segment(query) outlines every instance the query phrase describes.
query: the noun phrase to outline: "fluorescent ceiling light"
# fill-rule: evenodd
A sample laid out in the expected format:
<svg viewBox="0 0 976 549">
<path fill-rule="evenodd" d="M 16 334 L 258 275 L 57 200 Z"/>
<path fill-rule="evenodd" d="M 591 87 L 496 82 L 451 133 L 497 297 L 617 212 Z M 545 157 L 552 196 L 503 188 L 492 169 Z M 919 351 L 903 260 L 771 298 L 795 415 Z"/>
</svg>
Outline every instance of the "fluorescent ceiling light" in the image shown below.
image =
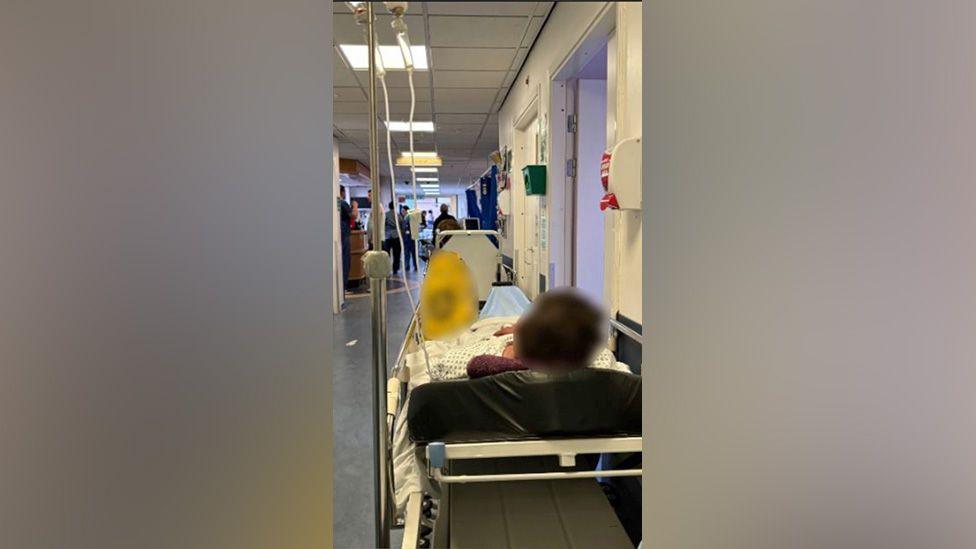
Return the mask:
<svg viewBox="0 0 976 549">
<path fill-rule="evenodd" d="M 418 152 L 420 153 L 415 153 L 413 157 L 408 153 L 401 153 L 401 156 L 397 158 L 396 165 L 410 167 L 412 164 L 418 166 L 442 166 L 442 159 L 438 156 L 436 152 Z"/>
<path fill-rule="evenodd" d="M 351 67 L 356 71 L 368 70 L 369 59 L 367 46 L 360 44 L 340 44 L 340 49 Z M 406 66 L 399 46 L 381 46 L 378 49 L 380 61 L 385 70 L 405 70 Z M 410 49 L 415 70 L 428 70 L 428 65 L 425 45 L 412 45 Z"/>
<path fill-rule="evenodd" d="M 418 177 L 415 179 L 419 182 L 436 182 L 440 181 L 438 177 Z"/>
<path fill-rule="evenodd" d="M 390 132 L 407 132 L 410 130 L 411 124 L 407 121 L 392 121 L 386 123 Z M 412 125 L 414 132 L 435 132 L 433 121 L 420 122 L 415 121 Z"/>
<path fill-rule="evenodd" d="M 415 173 L 437 173 L 439 168 L 435 167 L 417 167 L 413 169 L 414 174 Z"/>
</svg>

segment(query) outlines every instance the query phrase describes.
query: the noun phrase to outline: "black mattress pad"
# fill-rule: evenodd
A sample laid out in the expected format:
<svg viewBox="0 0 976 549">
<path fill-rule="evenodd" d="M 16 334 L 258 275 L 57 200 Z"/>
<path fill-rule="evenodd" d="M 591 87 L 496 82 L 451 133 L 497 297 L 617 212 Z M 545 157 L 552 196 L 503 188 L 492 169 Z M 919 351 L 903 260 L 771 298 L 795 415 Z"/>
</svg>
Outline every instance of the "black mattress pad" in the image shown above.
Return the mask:
<svg viewBox="0 0 976 549">
<path fill-rule="evenodd" d="M 632 374 L 601 369 L 586 368 L 568 374 L 550 375 L 529 371 L 508 372 L 476 379 L 433 382 L 417 387 L 411 392 L 407 415 L 410 438 L 415 442 L 475 442 L 551 438 L 636 436 L 641 434 L 641 377 Z"/>
</svg>

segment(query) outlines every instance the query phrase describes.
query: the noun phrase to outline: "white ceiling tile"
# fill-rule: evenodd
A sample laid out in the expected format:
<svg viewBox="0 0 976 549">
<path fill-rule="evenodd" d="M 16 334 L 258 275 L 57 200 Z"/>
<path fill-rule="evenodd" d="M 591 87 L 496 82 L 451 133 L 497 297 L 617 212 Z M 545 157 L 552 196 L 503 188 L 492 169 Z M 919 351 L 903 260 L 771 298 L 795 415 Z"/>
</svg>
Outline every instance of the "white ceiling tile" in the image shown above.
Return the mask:
<svg viewBox="0 0 976 549">
<path fill-rule="evenodd" d="M 438 112 L 457 113 L 488 113 L 492 103 L 497 93 L 498 89 L 465 89 L 435 88 L 435 104 Z"/>
<path fill-rule="evenodd" d="M 522 47 L 531 47 L 537 34 L 538 34 L 545 19 L 541 17 L 533 17 L 529 25 L 529 29 L 522 42 Z"/>
<path fill-rule="evenodd" d="M 405 102 L 409 103 L 410 99 L 410 88 L 394 87 L 388 85 L 388 93 L 391 101 L 396 102 Z M 429 102 L 431 98 L 431 91 L 429 87 L 423 88 L 415 86 L 415 100 L 418 102 Z M 380 101 L 382 97 L 382 90 L 380 87 L 380 97 Z"/>
<path fill-rule="evenodd" d="M 532 13 L 534 6 L 534 2 L 480 2 L 469 1 L 465 2 L 427 2 L 428 13 L 434 15 L 483 15 L 506 16 L 526 16 Z"/>
<path fill-rule="evenodd" d="M 340 56 L 336 53 L 333 57 L 333 86 L 346 87 L 358 87 L 359 84 L 353 73 L 344 63 L 340 58 Z"/>
<path fill-rule="evenodd" d="M 360 101 L 366 99 L 362 89 L 358 87 L 333 87 L 333 97 L 334 101 Z"/>
<path fill-rule="evenodd" d="M 409 81 L 407 73 L 403 71 L 388 72 L 385 77 L 386 83 L 388 87 L 409 88 Z M 428 71 L 415 71 L 413 75 L 414 88 L 430 88 L 430 77 Z M 381 89 L 378 82 L 377 84 L 378 89 Z"/>
<path fill-rule="evenodd" d="M 336 127 L 342 130 L 368 130 L 368 115 L 356 114 L 347 114 L 333 113 L 333 122 Z"/>
<path fill-rule="evenodd" d="M 528 54 L 528 48 L 520 48 L 516 54 L 512 69 L 516 70 L 516 71 L 520 69 L 526 58 Z"/>
<path fill-rule="evenodd" d="M 429 16 L 431 47 L 444 46 L 467 47 L 510 47 L 519 42 L 523 35 L 526 25 L 527 18 L 493 17 Z"/>
<path fill-rule="evenodd" d="M 355 102 L 333 102 L 333 112 L 337 114 L 368 114 L 369 110 L 368 104 L 364 101 L 359 101 Z"/>
<path fill-rule="evenodd" d="M 410 104 L 408 101 L 404 102 L 394 102 L 390 101 L 390 109 L 391 117 L 401 118 L 404 116 L 409 116 L 410 110 Z M 414 107 L 415 118 L 420 118 L 422 114 L 424 119 L 429 120 L 431 111 L 430 101 L 418 101 Z M 385 107 L 380 99 L 377 105 L 378 113 L 385 116 Z"/>
<path fill-rule="evenodd" d="M 343 44 L 352 43 L 361 44 L 365 43 L 362 29 L 356 22 L 354 16 L 350 13 L 336 14 L 333 17 L 333 41 L 337 44 Z"/>
<path fill-rule="evenodd" d="M 477 133 L 481 131 L 483 125 L 482 123 L 470 124 L 450 124 L 438 122 L 436 126 L 436 131 L 439 135 L 443 135 L 447 136 L 451 135 Z M 440 115 L 443 116 L 450 116 L 448 115 Z"/>
<path fill-rule="evenodd" d="M 469 149 L 474 146 L 478 139 L 478 133 L 466 133 L 464 134 L 454 134 L 449 136 L 445 135 L 438 135 L 439 142 L 447 146 L 461 149 L 465 148 Z"/>
<path fill-rule="evenodd" d="M 506 70 L 510 68 L 516 52 L 516 48 L 431 48 L 432 61 L 431 66 L 436 71 L 445 69 L 450 70 L 463 70 L 467 69 L 488 70 Z"/>
<path fill-rule="evenodd" d="M 414 150 L 430 150 L 433 145 L 435 145 L 435 138 L 433 134 L 425 133 L 414 133 Z M 403 149 L 409 149 L 409 135 L 405 133 L 394 133 L 393 136 L 398 146 Z M 385 129 L 384 131 L 384 141 L 385 139 Z"/>
<path fill-rule="evenodd" d="M 354 16 L 350 13 L 345 14 L 337 14 L 333 16 L 333 41 L 337 44 L 366 44 L 364 31 L 356 22 Z M 395 33 L 390 24 L 393 18 L 383 9 L 381 13 L 377 14 L 374 30 L 380 45 L 393 45 L 397 44 Z M 407 15 L 405 19 L 408 29 L 411 45 L 421 45 L 425 43 L 425 34 L 424 19 L 422 15 Z"/>
<path fill-rule="evenodd" d="M 502 85 L 502 80 L 506 75 L 506 71 L 442 71 L 438 70 L 434 72 L 434 84 L 435 88 L 496 88 Z"/>
<path fill-rule="evenodd" d="M 485 121 L 486 116 L 483 114 L 442 114 L 438 113 L 436 116 L 436 124 L 479 124 Z"/>
<path fill-rule="evenodd" d="M 538 16 L 546 16 L 552 8 L 555 2 L 537 2 L 535 9 L 533 13 Z"/>
</svg>

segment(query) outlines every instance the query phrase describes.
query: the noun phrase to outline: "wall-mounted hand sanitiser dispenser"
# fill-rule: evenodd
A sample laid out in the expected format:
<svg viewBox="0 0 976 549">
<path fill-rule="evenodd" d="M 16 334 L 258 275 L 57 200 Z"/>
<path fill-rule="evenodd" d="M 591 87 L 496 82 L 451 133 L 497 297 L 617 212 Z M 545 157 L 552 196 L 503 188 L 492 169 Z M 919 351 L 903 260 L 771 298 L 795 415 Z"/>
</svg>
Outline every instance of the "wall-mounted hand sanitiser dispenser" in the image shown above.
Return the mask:
<svg viewBox="0 0 976 549">
<path fill-rule="evenodd" d="M 602 207 L 625 210 L 640 210 L 642 206 L 642 157 L 641 136 L 625 139 L 615 145 L 609 154 L 608 167 L 605 172 L 607 195 L 604 199 Z"/>
</svg>

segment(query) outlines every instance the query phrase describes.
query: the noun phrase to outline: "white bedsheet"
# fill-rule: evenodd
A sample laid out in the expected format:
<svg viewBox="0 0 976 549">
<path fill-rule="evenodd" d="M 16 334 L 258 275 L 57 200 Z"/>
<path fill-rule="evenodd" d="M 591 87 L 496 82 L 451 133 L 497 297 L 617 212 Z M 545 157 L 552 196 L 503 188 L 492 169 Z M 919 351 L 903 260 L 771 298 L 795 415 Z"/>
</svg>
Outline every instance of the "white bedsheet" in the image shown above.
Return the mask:
<svg viewBox="0 0 976 549">
<path fill-rule="evenodd" d="M 403 513 L 410 493 L 417 491 L 433 493 L 434 489 L 429 483 L 423 469 L 422 456 L 418 455 L 415 444 L 410 441 L 405 417 L 409 402 L 410 394 L 413 389 L 430 381 L 423 352 L 419 351 L 405 356 L 404 361 L 409 373 L 407 395 L 403 404 L 401 416 L 396 418 L 394 424 L 394 437 L 392 450 L 395 486 L 394 499 L 398 515 Z M 494 317 L 477 321 L 461 336 L 450 341 L 428 341 L 425 345 L 431 362 L 450 350 L 490 338 L 496 331 L 505 326 L 514 324 L 518 317 Z M 613 362 L 606 365 L 608 369 L 625 372 L 630 371 L 625 363 Z"/>
</svg>

